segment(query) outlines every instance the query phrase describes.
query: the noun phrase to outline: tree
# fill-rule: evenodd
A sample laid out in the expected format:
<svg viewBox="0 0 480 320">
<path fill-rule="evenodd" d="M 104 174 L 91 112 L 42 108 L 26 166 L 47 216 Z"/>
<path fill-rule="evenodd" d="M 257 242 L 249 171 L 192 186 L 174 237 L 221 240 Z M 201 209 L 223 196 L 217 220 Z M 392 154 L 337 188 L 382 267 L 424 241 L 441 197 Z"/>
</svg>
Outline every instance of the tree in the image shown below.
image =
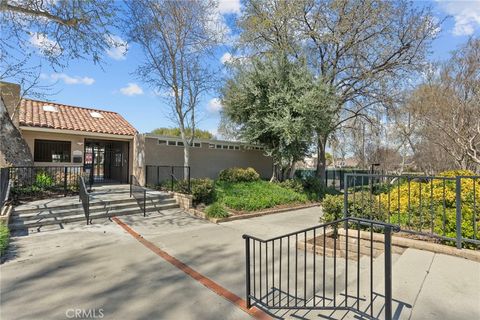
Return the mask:
<svg viewBox="0 0 480 320">
<path fill-rule="evenodd" d="M 166 1 L 138 0 L 127 3 L 129 16 L 125 23 L 130 39 L 138 44 L 144 53 L 144 58 L 136 72 L 141 79 L 163 95 L 171 108 L 171 117 L 180 130 L 180 134 L 184 145 L 184 165 L 188 166 L 190 162 L 190 151 L 196 131 L 196 111 L 201 95 L 211 88 L 215 77 L 215 72 L 209 67 L 207 59 L 212 53 L 219 40 L 219 31 L 214 18 L 215 3 L 208 1 Z"/>
<path fill-rule="evenodd" d="M 152 130 L 152 134 L 168 136 L 180 137 L 181 133 L 180 128 L 165 128 L 161 127 L 163 128 L 159 128 Z M 202 130 L 197 128 L 194 134 L 194 138 L 201 139 L 210 140 L 215 138 L 215 136 L 210 132 L 206 130 Z M 186 128 L 187 135 L 192 135 L 191 130 L 190 128 Z"/>
<path fill-rule="evenodd" d="M 102 63 L 105 50 L 115 47 L 127 45 L 112 34 L 115 24 L 116 7 L 114 0 L 93 0 L 89 1 L 77 0 L 62 1 L 26 0 L 11 1 L 7 0 L 0 0 L 0 23 L 1 27 L 0 38 L 0 81 L 13 81 L 22 85 L 22 95 L 39 96 L 42 92 L 35 91 L 38 85 L 41 64 L 33 61 L 32 43 L 39 47 L 42 60 L 46 60 L 54 69 L 63 69 L 71 59 L 85 59 L 90 58 L 96 63 Z M 2 128 L 8 128 L 1 137 L 12 143 L 6 144 L 0 144 L 0 153 L 5 154 L 17 155 L 15 164 L 7 159 L 7 165 L 25 165 L 24 161 L 18 164 L 19 159 L 31 159 L 32 157 L 24 142 L 18 139 L 21 135 L 11 120 L 18 110 L 19 99 L 15 108 L 11 109 L 9 115 L 6 108 L 1 109 Z"/>
<path fill-rule="evenodd" d="M 441 151 L 449 155 L 455 162 L 458 168 L 480 170 L 480 38 L 471 38 L 465 45 L 453 52 L 451 58 L 442 64 L 412 94 L 408 102 L 408 112 L 412 114 L 415 122 L 418 123 L 417 134 L 421 140 L 438 146 Z"/>
<path fill-rule="evenodd" d="M 269 55 L 262 58 L 254 58 L 237 63 L 232 70 L 233 75 L 226 83 L 222 90 L 221 100 L 224 107 L 222 111 L 222 121 L 232 122 L 238 138 L 265 146 L 267 154 L 273 158 L 274 166 L 271 180 L 282 180 L 287 177 L 292 177 L 294 172 L 294 164 L 306 155 L 312 139 L 312 130 L 314 122 L 328 117 L 333 98 L 331 93 L 321 81 L 316 80 L 303 63 L 289 61 L 288 56 L 278 53 L 274 55 Z"/>
<path fill-rule="evenodd" d="M 318 126 L 316 132 L 316 143 L 318 156 L 317 175 L 324 181 L 326 162 L 325 150 L 327 142 L 333 133 L 353 119 L 360 117 L 367 118 L 376 112 L 375 107 L 394 98 L 391 87 L 403 85 L 401 80 L 422 67 L 430 44 L 438 30 L 439 22 L 435 22 L 430 9 L 416 7 L 409 1 L 388 1 L 372 0 L 368 1 L 328 0 L 270 1 L 250 0 L 245 3 L 245 12 L 240 21 L 241 34 L 237 47 L 244 50 L 245 54 L 262 55 L 278 50 L 287 50 L 293 58 L 306 56 L 310 67 L 315 71 L 316 76 L 332 87 L 337 97 L 335 115 L 327 125 Z"/>
<path fill-rule="evenodd" d="M 12 67 L 12 57 L 16 56 L 19 61 L 23 61 L 31 52 L 31 43 L 37 44 L 44 58 L 49 62 L 52 67 L 63 67 L 70 61 L 74 59 L 92 59 L 94 63 L 102 63 L 106 51 L 112 47 L 127 45 L 113 34 L 113 29 L 116 24 L 116 14 L 118 10 L 114 0 L 94 0 L 90 1 L 78 0 L 61 1 L 29 0 L 12 1 L 8 0 L 0 0 L 0 22 L 2 29 L 0 40 L 0 61 L 3 67 Z"/>
</svg>

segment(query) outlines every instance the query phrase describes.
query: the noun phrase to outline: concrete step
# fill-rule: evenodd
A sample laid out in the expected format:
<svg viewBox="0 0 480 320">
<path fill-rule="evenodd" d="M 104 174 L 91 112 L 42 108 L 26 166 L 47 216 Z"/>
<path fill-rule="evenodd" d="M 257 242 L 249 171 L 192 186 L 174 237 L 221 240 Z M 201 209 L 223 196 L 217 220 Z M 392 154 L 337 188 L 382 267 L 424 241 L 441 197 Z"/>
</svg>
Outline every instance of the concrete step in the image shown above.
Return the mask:
<svg viewBox="0 0 480 320">
<path fill-rule="evenodd" d="M 83 208 L 81 205 L 80 207 L 70 208 L 67 209 L 63 208 L 59 210 L 55 208 L 51 208 L 39 211 L 26 213 L 22 212 L 14 212 L 12 216 L 13 218 L 18 217 L 18 218 L 26 221 L 44 218 L 49 218 L 60 217 L 73 216 L 79 214 L 83 214 Z M 94 203 L 90 207 L 90 214 L 100 212 L 116 210 L 121 210 L 131 208 L 138 208 L 139 206 L 136 200 L 132 198 L 127 202 L 118 202 L 111 204 L 106 204 Z M 147 205 L 163 205 L 176 204 L 175 199 L 171 198 L 163 200 L 159 199 L 150 199 L 146 201 Z"/>
<path fill-rule="evenodd" d="M 15 208 L 13 214 L 35 213 L 40 211 L 49 210 L 56 210 L 60 211 L 62 210 L 77 209 L 82 209 L 82 205 L 80 201 L 76 201 L 78 199 L 76 196 L 75 202 L 63 205 L 51 205 L 47 203 L 40 205 L 34 205 L 30 206 L 28 205 L 23 205 L 19 207 Z M 127 195 L 124 198 L 108 200 L 99 199 L 94 196 L 91 197 L 90 204 L 91 207 L 98 206 L 116 205 L 117 204 L 128 203 L 134 201 L 134 198 Z M 147 201 L 153 201 L 162 200 L 173 199 L 172 195 L 164 194 L 166 195 L 147 195 Z"/>
<path fill-rule="evenodd" d="M 19 217 L 12 217 L 12 223 L 9 225 L 12 230 L 19 230 L 31 228 L 35 228 L 47 225 L 68 223 L 86 220 L 83 210 L 72 215 L 64 216 L 46 216 L 35 219 L 31 219 L 25 220 Z M 94 219 L 105 218 L 113 216 L 119 216 L 133 214 L 143 214 L 137 204 L 136 206 L 119 208 L 108 208 L 103 211 L 94 212 L 90 214 L 90 219 Z M 180 207 L 175 203 L 159 203 L 155 204 L 147 204 L 146 212 L 154 212 Z"/>
</svg>

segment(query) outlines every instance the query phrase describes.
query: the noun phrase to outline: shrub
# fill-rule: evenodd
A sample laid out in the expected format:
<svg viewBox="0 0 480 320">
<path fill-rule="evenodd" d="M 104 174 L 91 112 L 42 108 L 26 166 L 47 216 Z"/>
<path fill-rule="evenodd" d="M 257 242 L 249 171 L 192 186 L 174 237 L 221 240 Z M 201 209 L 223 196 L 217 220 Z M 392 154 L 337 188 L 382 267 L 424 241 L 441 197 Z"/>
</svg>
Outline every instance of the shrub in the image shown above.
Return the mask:
<svg viewBox="0 0 480 320">
<path fill-rule="evenodd" d="M 318 177 L 311 175 L 302 180 L 303 188 L 306 193 L 311 200 L 319 200 L 323 199 L 327 195 L 337 195 L 341 193 L 333 187 L 326 187 L 321 181 Z"/>
<path fill-rule="evenodd" d="M 301 193 L 304 191 L 303 185 L 301 181 L 297 179 L 288 179 L 281 182 L 277 182 L 277 184 L 284 188 L 286 188 L 292 190 L 296 192 Z"/>
<path fill-rule="evenodd" d="M 260 180 L 260 175 L 252 168 L 241 168 L 233 167 L 235 168 L 230 168 L 222 170 L 219 174 L 219 180 L 229 182 L 247 182 L 256 181 Z"/>
<path fill-rule="evenodd" d="M 213 180 L 208 178 L 202 179 L 191 179 L 191 190 L 193 198 L 193 202 L 196 204 L 200 203 L 209 204 L 213 202 L 215 195 L 215 185 Z"/>
<path fill-rule="evenodd" d="M 208 217 L 215 218 L 225 218 L 229 216 L 229 214 L 228 212 L 223 205 L 217 202 L 216 202 L 207 207 L 206 206 L 205 212 Z"/>
<path fill-rule="evenodd" d="M 321 219 L 322 222 L 329 222 L 337 220 L 343 217 L 343 212 L 344 202 L 343 197 L 340 196 L 326 195 L 322 202 L 323 214 L 323 215 Z"/>
<path fill-rule="evenodd" d="M 42 172 L 38 172 L 35 177 L 35 185 L 39 187 L 39 188 L 46 189 L 54 185 L 54 180 L 52 176 L 45 171 L 40 171 Z"/>
<path fill-rule="evenodd" d="M 8 227 L 5 223 L 1 222 L 0 223 L 0 256 L 3 256 L 5 251 L 8 246 L 9 242 L 10 234 Z"/>
</svg>

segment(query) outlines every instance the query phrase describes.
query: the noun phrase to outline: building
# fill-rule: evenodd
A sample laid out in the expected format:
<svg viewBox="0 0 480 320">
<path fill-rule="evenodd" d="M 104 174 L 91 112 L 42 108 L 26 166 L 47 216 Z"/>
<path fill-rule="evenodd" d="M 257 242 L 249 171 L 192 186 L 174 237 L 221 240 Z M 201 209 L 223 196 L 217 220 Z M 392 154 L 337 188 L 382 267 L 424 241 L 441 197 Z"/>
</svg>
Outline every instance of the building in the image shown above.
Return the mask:
<svg viewBox="0 0 480 320">
<path fill-rule="evenodd" d="M 75 166 L 90 174 L 94 182 L 108 182 L 127 183 L 131 174 L 135 175 L 141 183 L 145 183 L 146 176 L 153 166 L 183 166 L 183 144 L 180 138 L 173 137 L 157 136 L 150 134 L 139 134 L 135 128 L 119 114 L 115 112 L 29 99 L 20 99 L 18 92 L 15 100 L 10 93 L 19 91 L 19 86 L 1 82 L 2 98 L 6 106 L 7 112 L 14 113 L 13 122 L 19 129 L 33 156 L 34 166 Z M 216 178 L 220 170 L 231 167 L 254 167 L 265 179 L 271 175 L 273 165 L 271 158 L 264 155 L 262 147 L 242 143 L 216 140 L 195 140 L 190 157 L 191 177 L 196 178 L 205 177 Z M 4 93 L 8 91 L 10 95 L 4 99 Z M 14 111 L 19 100 L 18 109 Z"/>
</svg>

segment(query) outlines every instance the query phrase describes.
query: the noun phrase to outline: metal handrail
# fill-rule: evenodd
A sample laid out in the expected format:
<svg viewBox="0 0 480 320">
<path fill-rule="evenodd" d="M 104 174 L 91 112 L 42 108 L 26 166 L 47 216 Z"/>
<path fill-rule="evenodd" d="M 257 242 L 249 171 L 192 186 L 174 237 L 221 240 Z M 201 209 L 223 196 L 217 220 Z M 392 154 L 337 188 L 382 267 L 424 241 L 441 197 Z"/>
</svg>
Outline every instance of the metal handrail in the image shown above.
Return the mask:
<svg viewBox="0 0 480 320">
<path fill-rule="evenodd" d="M 89 207 L 90 205 L 90 196 L 86 187 L 85 182 L 83 176 L 79 176 L 78 178 L 79 190 L 79 198 L 82 203 L 82 205 L 87 223 L 88 224 L 86 225 L 91 224 L 90 217 Z"/>
<path fill-rule="evenodd" d="M 144 218 L 146 215 L 146 195 L 147 189 L 141 186 L 137 179 L 134 175 L 131 175 L 130 182 L 130 197 L 134 197 L 143 213 Z"/>
<path fill-rule="evenodd" d="M 374 270 L 373 266 L 374 254 L 374 245 L 373 228 L 383 229 L 384 239 L 384 273 L 385 303 L 384 307 L 385 319 L 392 320 L 392 263 L 391 240 L 392 232 L 398 231 L 398 227 L 387 223 L 359 218 L 347 217 L 338 220 L 267 239 L 262 239 L 246 234 L 242 236 L 245 240 L 246 268 L 246 301 L 248 309 L 254 304 L 268 309 L 311 310 L 347 310 L 363 314 L 367 312 L 360 307 L 360 302 L 370 302 L 368 309 L 369 317 L 374 317 Z M 361 239 L 369 242 L 369 269 L 361 268 L 359 263 L 354 264 L 356 271 L 356 286 L 352 283 L 352 272 L 348 273 L 350 253 L 350 260 L 360 261 L 361 252 L 366 249 L 360 246 Z M 331 262 L 326 263 L 326 235 L 332 230 L 333 249 L 328 249 L 333 257 L 333 271 L 324 267 Z M 343 255 L 344 285 L 337 278 L 338 268 L 342 266 L 342 261 L 338 261 L 338 255 Z M 360 293 L 360 283 L 362 282 L 371 297 L 365 300 Z M 345 227 L 343 248 L 339 238 L 338 227 Z M 360 229 L 365 227 L 370 230 L 370 236 L 362 239 Z M 323 239 L 323 255 L 317 250 L 316 242 Z M 326 283 L 331 284 L 333 281 L 333 294 L 326 291 Z M 362 280 L 360 271 L 369 270 L 369 275 Z M 357 295 L 349 295 L 349 287 L 357 290 Z M 349 230 L 349 224 L 358 231 L 352 234 Z M 313 245 L 313 250 L 308 250 L 307 244 Z M 344 300 L 338 301 L 344 292 Z M 349 237 L 357 240 L 350 243 Z M 323 269 L 318 267 L 323 265 Z"/>
</svg>

